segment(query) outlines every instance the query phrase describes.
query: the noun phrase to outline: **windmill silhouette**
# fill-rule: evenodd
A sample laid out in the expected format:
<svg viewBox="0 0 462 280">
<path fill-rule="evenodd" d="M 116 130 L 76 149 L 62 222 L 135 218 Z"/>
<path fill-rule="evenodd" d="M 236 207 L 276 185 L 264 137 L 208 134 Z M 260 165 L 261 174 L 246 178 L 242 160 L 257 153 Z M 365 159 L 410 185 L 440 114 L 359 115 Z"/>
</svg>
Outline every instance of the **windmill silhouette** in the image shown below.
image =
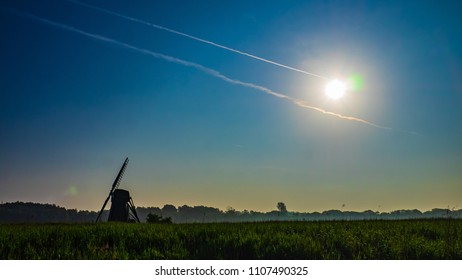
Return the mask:
<svg viewBox="0 0 462 280">
<path fill-rule="evenodd" d="M 128 190 L 120 189 L 118 188 L 129 161 L 128 156 L 124 162 L 112 186 L 108 196 L 104 202 L 96 220 L 96 222 L 100 221 L 101 216 L 110 198 L 111 198 L 111 207 L 109 213 L 108 221 L 123 222 L 129 222 L 131 221 L 140 222 L 136 210 L 135 206 Z"/>
</svg>

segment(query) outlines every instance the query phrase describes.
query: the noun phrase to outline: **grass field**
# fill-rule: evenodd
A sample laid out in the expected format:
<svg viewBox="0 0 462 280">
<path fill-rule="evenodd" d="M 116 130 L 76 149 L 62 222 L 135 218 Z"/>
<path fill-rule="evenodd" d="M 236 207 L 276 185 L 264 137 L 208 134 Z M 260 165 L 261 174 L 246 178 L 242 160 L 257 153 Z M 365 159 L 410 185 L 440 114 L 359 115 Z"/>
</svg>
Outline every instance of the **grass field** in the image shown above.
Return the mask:
<svg viewBox="0 0 462 280">
<path fill-rule="evenodd" d="M 114 223 L 92 224 L 8 225 L 0 225 L 0 259 L 7 259 L 462 259 L 462 220 L 416 220 L 412 221 L 345 221 L 323 222 L 278 222 L 256 223 L 202 224 L 169 224 L 165 225 L 147 224 L 118 224 Z"/>
</svg>

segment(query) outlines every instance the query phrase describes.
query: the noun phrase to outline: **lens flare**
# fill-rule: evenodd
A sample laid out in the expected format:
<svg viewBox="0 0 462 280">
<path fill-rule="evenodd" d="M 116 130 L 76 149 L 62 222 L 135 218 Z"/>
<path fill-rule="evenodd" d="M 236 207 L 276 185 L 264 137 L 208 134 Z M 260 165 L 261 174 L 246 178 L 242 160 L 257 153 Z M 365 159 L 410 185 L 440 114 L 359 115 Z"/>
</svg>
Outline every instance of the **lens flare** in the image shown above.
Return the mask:
<svg viewBox="0 0 462 280">
<path fill-rule="evenodd" d="M 72 185 L 68 187 L 67 194 L 70 196 L 77 196 L 78 192 L 77 188 L 76 186 L 72 186 Z"/>
<path fill-rule="evenodd" d="M 350 76 L 348 80 L 350 85 L 351 85 L 351 89 L 354 91 L 361 91 L 364 85 L 364 80 L 362 76 L 358 74 L 354 74 Z"/>
</svg>

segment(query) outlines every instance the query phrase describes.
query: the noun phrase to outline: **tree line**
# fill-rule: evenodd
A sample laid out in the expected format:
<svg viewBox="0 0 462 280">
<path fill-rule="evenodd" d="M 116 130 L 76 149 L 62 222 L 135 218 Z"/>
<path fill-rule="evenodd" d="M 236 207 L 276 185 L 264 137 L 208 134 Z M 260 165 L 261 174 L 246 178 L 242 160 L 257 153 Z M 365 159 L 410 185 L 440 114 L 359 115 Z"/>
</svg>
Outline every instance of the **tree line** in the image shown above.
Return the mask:
<svg viewBox="0 0 462 280">
<path fill-rule="evenodd" d="M 359 212 L 351 211 L 329 210 L 321 212 L 298 212 L 288 211 L 285 203 L 279 202 L 273 211 L 263 212 L 248 210 L 239 211 L 229 206 L 226 210 L 221 210 L 217 208 L 205 206 L 191 206 L 185 205 L 177 207 L 168 203 L 162 207 L 137 207 L 136 210 L 141 221 L 145 223 L 150 213 L 152 219 L 159 219 L 159 221 L 170 219 L 174 223 L 203 223 L 226 222 L 254 222 L 277 221 L 313 221 L 336 220 L 368 220 L 417 219 L 440 218 L 462 218 L 462 209 L 457 210 L 436 208 L 429 211 L 422 212 L 416 209 L 410 210 L 398 210 L 390 212 L 376 212 L 369 210 Z M 43 204 L 27 202 L 0 203 L 0 223 L 85 223 L 94 222 L 98 214 L 96 211 L 69 209 L 52 204 Z M 103 213 L 102 220 L 106 220 L 108 215 L 108 209 Z"/>
</svg>

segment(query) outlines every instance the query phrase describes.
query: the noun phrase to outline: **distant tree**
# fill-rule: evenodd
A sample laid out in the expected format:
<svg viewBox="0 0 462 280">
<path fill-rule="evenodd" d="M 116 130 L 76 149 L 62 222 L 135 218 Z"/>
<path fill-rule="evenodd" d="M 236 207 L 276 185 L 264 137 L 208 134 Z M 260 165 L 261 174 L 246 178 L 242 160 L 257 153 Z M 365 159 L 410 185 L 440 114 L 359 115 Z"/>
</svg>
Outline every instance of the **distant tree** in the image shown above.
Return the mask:
<svg viewBox="0 0 462 280">
<path fill-rule="evenodd" d="M 177 217 L 176 221 L 181 223 L 184 222 L 195 222 L 194 217 L 195 219 L 194 214 L 193 207 L 191 207 L 187 205 L 183 205 L 183 206 L 178 207 L 177 212 Z"/>
<path fill-rule="evenodd" d="M 140 220 L 142 221 L 146 221 L 147 215 L 150 213 L 157 214 L 155 215 L 162 216 L 162 212 L 160 208 L 158 207 L 138 207 L 137 206 L 136 211 Z"/>
<path fill-rule="evenodd" d="M 285 204 L 286 203 L 280 202 L 277 203 L 277 208 L 280 213 L 287 213 L 287 208 Z"/>
<path fill-rule="evenodd" d="M 230 206 L 229 205 L 224 213 L 224 217 L 226 221 L 235 221 L 237 219 L 238 211 L 232 207 Z"/>
<path fill-rule="evenodd" d="M 233 207 L 229 206 L 228 206 L 226 211 L 225 213 L 229 215 L 233 215 L 237 214 L 237 212 Z"/>
<path fill-rule="evenodd" d="M 220 209 L 201 205 L 192 207 L 187 205 L 185 205 L 178 207 L 177 214 L 175 218 L 175 222 L 183 223 L 184 222 L 209 222 L 218 221 L 223 213 Z"/>
<path fill-rule="evenodd" d="M 169 204 L 167 204 L 163 206 L 162 211 L 171 212 L 177 212 L 177 208 L 173 205 Z"/>
<path fill-rule="evenodd" d="M 167 204 L 163 206 L 162 211 L 162 216 L 165 217 L 172 217 L 174 219 L 176 217 L 177 213 L 177 209 L 174 205 L 168 204 Z"/>
<path fill-rule="evenodd" d="M 147 216 L 146 221 L 147 223 L 164 224 L 168 224 L 172 223 L 172 221 L 171 217 L 163 218 L 161 216 L 151 213 L 150 212 Z"/>
</svg>

